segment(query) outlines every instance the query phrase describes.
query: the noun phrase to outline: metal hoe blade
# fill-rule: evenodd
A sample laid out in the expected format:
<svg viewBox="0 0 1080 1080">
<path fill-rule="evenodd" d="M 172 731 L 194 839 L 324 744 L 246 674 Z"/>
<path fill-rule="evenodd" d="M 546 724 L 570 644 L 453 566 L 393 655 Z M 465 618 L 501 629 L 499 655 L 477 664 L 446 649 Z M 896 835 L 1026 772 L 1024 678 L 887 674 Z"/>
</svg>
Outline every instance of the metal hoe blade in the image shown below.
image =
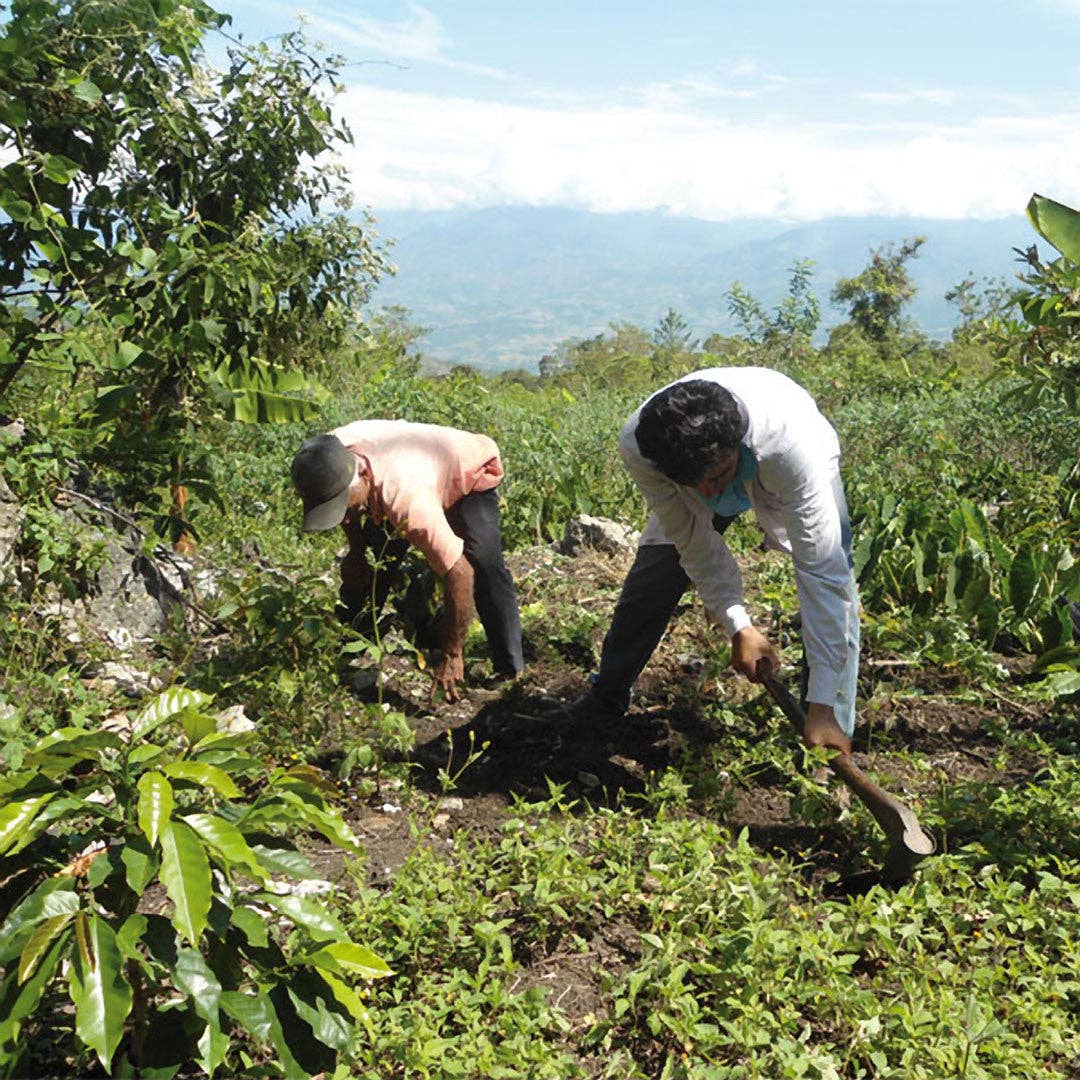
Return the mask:
<svg viewBox="0 0 1080 1080">
<path fill-rule="evenodd" d="M 914 812 L 906 805 L 873 782 L 857 767 L 849 755 L 841 753 L 830 760 L 830 767 L 865 805 L 884 832 L 890 845 L 882 870 L 882 879 L 895 882 L 908 878 L 916 864 L 937 849 L 933 836 L 920 825 Z M 802 733 L 806 723 L 805 713 L 785 685 L 759 664 L 758 674 L 764 686 L 784 713 Z"/>
</svg>

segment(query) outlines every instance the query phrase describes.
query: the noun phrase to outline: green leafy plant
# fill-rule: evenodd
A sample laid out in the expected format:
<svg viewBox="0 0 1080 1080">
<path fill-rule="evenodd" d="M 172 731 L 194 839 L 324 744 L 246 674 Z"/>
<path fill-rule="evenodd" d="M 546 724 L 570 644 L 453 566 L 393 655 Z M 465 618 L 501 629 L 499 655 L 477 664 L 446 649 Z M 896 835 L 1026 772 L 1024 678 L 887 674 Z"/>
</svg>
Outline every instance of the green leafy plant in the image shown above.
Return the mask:
<svg viewBox="0 0 1080 1080">
<path fill-rule="evenodd" d="M 975 503 L 964 499 L 946 514 L 936 513 L 929 503 L 918 500 L 904 501 L 887 494 L 868 506 L 858 526 L 862 535 L 853 557 L 865 597 L 875 603 L 886 602 L 926 614 L 935 611 L 973 626 L 987 646 L 1004 646 L 1010 636 L 1019 648 L 1035 654 L 1044 666 L 1070 656 L 1075 633 L 1068 601 L 1080 598 L 1080 562 L 1072 555 L 1066 538 L 1052 536 L 1045 521 L 1030 533 L 1002 534 Z"/>
<path fill-rule="evenodd" d="M 307 766 L 269 769 L 245 751 L 254 734 L 218 730 L 206 694 L 173 688 L 149 703 L 128 730 L 60 728 L 39 742 L 0 784 L 0 848 L 8 878 L 0 940 L 0 1073 L 15 1076 L 29 1049 L 28 1033 L 51 1020 L 50 992 L 66 980 L 78 1043 L 95 1054 L 106 1071 L 133 1066 L 145 1075 L 171 1075 L 188 1060 L 212 1075 L 226 1060 L 240 1031 L 254 1043 L 272 1046 L 286 1076 L 308 1076 L 327 1068 L 352 1043 L 368 1014 L 348 979 L 385 977 L 391 972 L 375 954 L 351 939 L 324 903 L 281 879 L 317 877 L 296 842 L 302 833 L 316 833 L 347 853 L 359 851 L 356 839 L 330 802 L 336 789 L 319 771 Z"/>
<path fill-rule="evenodd" d="M 336 61 L 313 50 L 294 32 L 269 45 L 229 41 L 222 71 L 206 61 L 203 38 L 230 21 L 201 2 L 70 4 L 50 1 L 15 5 L 0 28 L 0 86 L 20 88 L 0 105 L 0 147 L 4 160 L 0 203 L 0 400 L 26 375 L 63 374 L 82 426 L 100 429 L 112 462 L 124 458 L 129 495 L 148 500 L 156 485 L 164 485 L 166 513 L 182 519 L 182 498 L 172 489 L 199 484 L 210 495 L 197 427 L 214 412 L 244 420 L 305 420 L 317 415 L 318 390 L 310 378 L 324 353 L 356 335 L 359 309 L 387 264 L 368 227 L 349 217 L 350 195 L 340 170 L 313 166 L 322 153 L 351 137 L 327 102 L 337 80 Z"/>
<path fill-rule="evenodd" d="M 1019 295 L 1018 302 L 1023 324 L 1012 329 L 1020 341 L 1018 353 L 1006 369 L 1021 376 L 1022 383 L 1016 394 L 1023 402 L 1036 402 L 1048 395 L 1058 397 L 1075 413 L 1080 396 L 1080 211 L 1035 193 L 1028 204 L 1027 213 L 1033 227 L 1061 254 L 1053 260 L 1043 261 L 1034 245 L 1021 254 L 1027 265 L 1027 272 L 1021 279 L 1027 287 Z"/>
</svg>

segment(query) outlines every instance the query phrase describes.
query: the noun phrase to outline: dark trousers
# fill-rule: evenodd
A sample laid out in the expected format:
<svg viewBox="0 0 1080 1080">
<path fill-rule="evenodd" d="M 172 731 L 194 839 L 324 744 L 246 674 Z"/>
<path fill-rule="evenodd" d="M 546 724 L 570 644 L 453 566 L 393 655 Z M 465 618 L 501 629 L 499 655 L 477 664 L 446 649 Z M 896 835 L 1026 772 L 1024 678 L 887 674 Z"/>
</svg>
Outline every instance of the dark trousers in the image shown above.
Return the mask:
<svg viewBox="0 0 1080 1080">
<path fill-rule="evenodd" d="M 692 582 L 682 567 L 676 547 L 670 544 L 639 546 L 633 564 L 625 580 L 614 612 L 611 626 L 603 642 L 599 671 L 590 678 L 595 697 L 604 704 L 621 711 L 629 707 L 632 687 L 659 643 L 683 595 Z M 722 534 L 735 518 L 716 515 L 713 520 L 713 527 Z"/>
<path fill-rule="evenodd" d="M 370 627 L 373 616 L 385 630 L 381 612 L 392 592 L 396 593 L 393 604 L 408 631 L 421 647 L 437 644 L 437 620 L 433 602 L 434 576 L 409 543 L 384 524 L 375 524 L 366 514 L 344 525 L 350 548 L 342 563 L 339 615 L 359 629 Z M 464 541 L 464 554 L 474 572 L 474 598 L 477 614 L 485 631 L 495 672 L 505 675 L 517 674 L 524 666 L 518 601 L 514 583 L 503 557 L 497 493 L 491 490 L 467 494 L 445 512 L 452 531 Z"/>
<path fill-rule="evenodd" d="M 503 556 L 497 492 L 490 490 L 466 494 L 446 512 L 452 530 L 464 540 L 464 554 L 474 572 L 474 600 L 477 613 L 486 635 L 494 668 L 498 674 L 511 675 L 521 671 L 524 665 L 519 607 L 514 583 Z"/>
</svg>

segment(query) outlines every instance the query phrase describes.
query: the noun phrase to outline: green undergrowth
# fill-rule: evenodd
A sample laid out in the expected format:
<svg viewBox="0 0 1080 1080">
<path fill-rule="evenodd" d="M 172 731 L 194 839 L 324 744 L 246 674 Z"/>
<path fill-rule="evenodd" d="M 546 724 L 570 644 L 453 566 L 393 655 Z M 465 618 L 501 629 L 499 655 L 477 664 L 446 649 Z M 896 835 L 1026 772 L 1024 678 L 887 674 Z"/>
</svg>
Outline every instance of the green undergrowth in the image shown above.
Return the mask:
<svg viewBox="0 0 1080 1080">
<path fill-rule="evenodd" d="M 556 789 L 548 803 L 517 806 L 496 838 L 461 844 L 449 858 L 421 844 L 384 891 L 369 890 L 353 907 L 352 924 L 387 960 L 397 976 L 372 991 L 373 1034 L 354 1067 L 364 1076 L 633 1077 L 855 1077 L 896 1078 L 1068 1076 L 1078 1053 L 1080 875 L 1075 854 L 1034 849 L 1023 863 L 992 865 L 982 844 L 969 844 L 929 864 L 916 881 L 891 892 L 877 885 L 861 896 L 830 898 L 797 860 L 765 857 L 746 837 L 697 812 L 678 770 L 666 773 L 639 805 L 607 810 L 569 805 Z M 1028 808 L 1080 796 L 1080 773 L 1063 765 Z M 991 800 L 985 808 L 992 817 L 1008 810 Z"/>
</svg>

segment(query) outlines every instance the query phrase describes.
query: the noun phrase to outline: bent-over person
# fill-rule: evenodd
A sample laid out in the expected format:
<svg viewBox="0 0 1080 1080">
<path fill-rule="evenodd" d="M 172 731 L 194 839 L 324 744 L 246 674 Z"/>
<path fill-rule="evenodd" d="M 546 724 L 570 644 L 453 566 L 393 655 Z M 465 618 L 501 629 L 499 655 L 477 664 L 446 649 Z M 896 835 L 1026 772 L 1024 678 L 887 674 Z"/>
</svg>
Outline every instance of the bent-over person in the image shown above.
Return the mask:
<svg viewBox="0 0 1080 1080">
<path fill-rule="evenodd" d="M 374 597 L 377 609 L 385 598 L 389 582 L 372 582 L 368 551 L 375 536 L 392 545 L 398 536 L 421 553 L 434 573 L 443 581 L 443 617 L 440 629 L 441 658 L 435 667 L 433 691 L 442 688 L 453 701 L 464 673 L 463 652 L 467 629 L 475 610 L 483 626 L 496 676 L 513 677 L 524 668 L 519 609 L 514 582 L 504 561 L 496 487 L 505 476 L 497 444 L 488 436 L 440 426 L 396 420 L 374 419 L 357 421 L 304 441 L 294 458 L 290 474 L 304 505 L 303 530 L 320 531 L 342 525 L 350 545 L 341 565 L 340 600 L 346 616 L 362 610 Z"/>
<path fill-rule="evenodd" d="M 620 432 L 619 446 L 624 463 L 646 499 L 651 514 L 617 604 L 590 687 L 570 708 L 578 726 L 619 719 L 630 705 L 633 684 L 658 645 L 686 588 L 695 585 L 709 617 L 731 640 L 733 668 L 755 682 L 762 658 L 776 670 L 780 655 L 762 631 L 755 627 L 744 605 L 741 573 L 722 535 L 736 516 L 752 509 L 769 547 L 787 552 L 793 560 L 801 614 L 804 659 L 802 694 L 808 717 L 804 741 L 849 752 L 853 729 L 860 643 L 857 590 L 852 570 L 850 524 L 839 472 L 840 449 L 837 435 L 807 391 L 777 370 L 754 368 L 704 368 L 660 389 L 632 414 Z"/>
</svg>

